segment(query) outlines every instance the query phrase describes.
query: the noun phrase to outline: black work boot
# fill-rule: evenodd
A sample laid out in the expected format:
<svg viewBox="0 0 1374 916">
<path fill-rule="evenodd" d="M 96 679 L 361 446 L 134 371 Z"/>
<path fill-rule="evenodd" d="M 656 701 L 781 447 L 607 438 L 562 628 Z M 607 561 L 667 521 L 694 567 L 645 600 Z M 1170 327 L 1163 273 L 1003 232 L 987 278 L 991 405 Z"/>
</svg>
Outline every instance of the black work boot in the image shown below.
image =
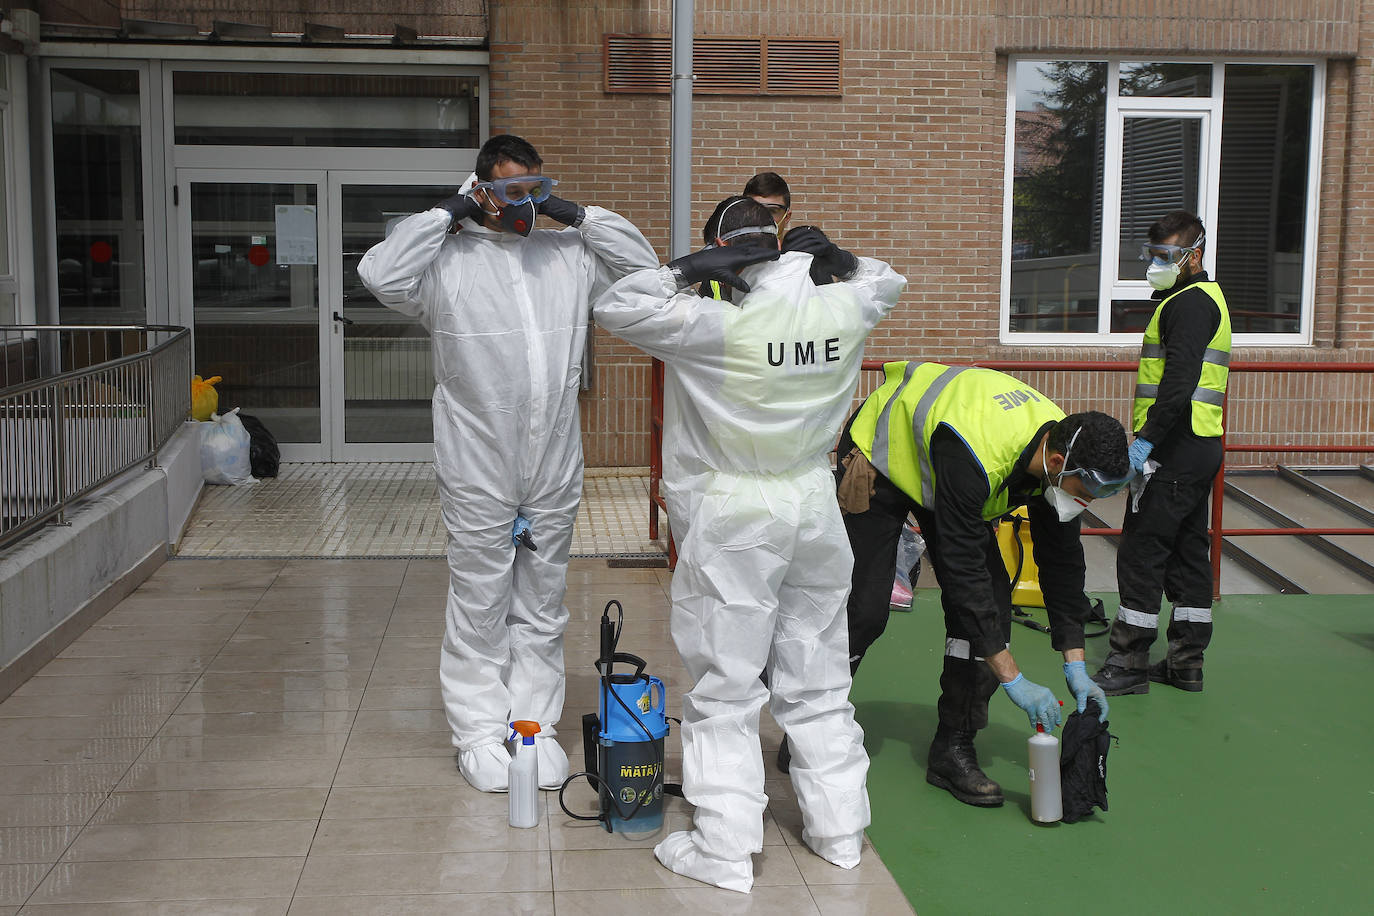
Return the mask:
<svg viewBox="0 0 1374 916">
<path fill-rule="evenodd" d="M 1166 684 L 1188 692 L 1201 692 L 1203 688 L 1203 674 L 1202 669 L 1176 669 L 1171 667 L 1165 659 L 1150 666 L 1148 672 L 1149 680 L 1158 683 Z"/>
<path fill-rule="evenodd" d="M 1115 696 L 1148 693 L 1150 678 L 1146 670 L 1126 668 L 1107 662 L 1091 678 L 1101 688 L 1107 696 Z"/>
<path fill-rule="evenodd" d="M 778 751 L 776 763 L 779 771 L 785 774 L 790 773 L 790 766 L 791 754 L 788 740 L 785 735 L 781 743 Z"/>
<path fill-rule="evenodd" d="M 954 730 L 940 724 L 929 751 L 926 779 L 929 784 L 948 791 L 959 801 L 978 807 L 1001 807 L 1004 802 L 1001 787 L 984 773 L 979 765 L 973 743 L 975 732 Z"/>
</svg>

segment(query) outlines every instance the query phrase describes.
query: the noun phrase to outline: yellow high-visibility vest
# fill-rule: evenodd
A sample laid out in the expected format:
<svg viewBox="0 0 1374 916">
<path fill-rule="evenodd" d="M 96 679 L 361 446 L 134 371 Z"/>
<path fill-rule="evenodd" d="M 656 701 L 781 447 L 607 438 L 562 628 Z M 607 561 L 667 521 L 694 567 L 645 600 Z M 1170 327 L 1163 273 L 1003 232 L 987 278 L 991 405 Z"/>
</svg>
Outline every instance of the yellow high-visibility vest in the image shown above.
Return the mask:
<svg viewBox="0 0 1374 916">
<path fill-rule="evenodd" d="M 1227 304 L 1218 283 L 1204 280 L 1162 299 L 1144 332 L 1133 406 L 1133 432 L 1139 432 L 1145 424 L 1150 407 L 1156 402 L 1159 384 L 1164 375 L 1165 359 L 1159 331 L 1160 316 L 1166 304 L 1173 298 L 1188 289 L 1196 288 L 1204 292 L 1216 303 L 1220 316 L 1220 322 L 1205 351 L 1199 380 L 1191 398 L 1191 423 L 1194 434 L 1203 437 L 1220 437 L 1223 433 L 1223 408 L 1228 378 L 1231 346 L 1231 324 Z"/>
<path fill-rule="evenodd" d="M 915 362 L 891 362 L 884 365 L 885 383 L 865 400 L 851 427 L 851 438 L 878 471 L 921 506 L 933 509 L 936 481 L 930 457 L 931 438 L 938 426 L 948 426 L 968 445 L 989 480 L 989 496 L 981 511 L 985 520 L 997 519 L 1007 511 L 1011 492 L 1002 486 L 1036 433 L 1045 423 L 1064 419 L 1065 413 L 1044 395 L 1014 377 L 993 370 Z"/>
</svg>

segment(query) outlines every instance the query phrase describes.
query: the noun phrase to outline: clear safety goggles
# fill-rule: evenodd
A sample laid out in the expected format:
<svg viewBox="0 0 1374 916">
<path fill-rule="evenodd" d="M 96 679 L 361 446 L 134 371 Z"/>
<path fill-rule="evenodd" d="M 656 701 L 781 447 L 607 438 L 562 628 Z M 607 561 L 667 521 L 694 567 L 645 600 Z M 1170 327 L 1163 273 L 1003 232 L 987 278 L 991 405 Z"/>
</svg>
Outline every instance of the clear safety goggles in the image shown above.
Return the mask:
<svg viewBox="0 0 1374 916">
<path fill-rule="evenodd" d="M 767 225 L 760 225 L 739 227 L 722 234 L 718 234 L 717 239 L 709 244 L 708 248 L 715 247 L 721 242 L 748 234 L 765 233 L 777 234 L 776 223 Z M 751 199 L 746 197 L 741 197 L 724 208 L 717 221 L 717 226 L 723 225 L 726 216 L 733 207 Z"/>
<path fill-rule="evenodd" d="M 1181 246 L 1164 244 L 1148 243 L 1142 244 L 1140 251 L 1139 260 L 1148 262 L 1156 261 L 1162 264 L 1172 264 L 1179 263 L 1192 253 L 1202 247 L 1205 235 L 1200 237 L 1192 246 Z"/>
<path fill-rule="evenodd" d="M 1110 497 L 1118 493 L 1127 486 L 1134 475 L 1134 470 L 1130 468 L 1124 477 L 1116 478 L 1109 478 L 1100 471 L 1093 469 L 1071 469 L 1063 472 L 1062 476 L 1078 476 L 1084 484 L 1087 491 L 1094 499 Z"/>
<path fill-rule="evenodd" d="M 761 233 L 777 235 L 777 229 L 776 225 L 769 225 L 747 226 L 738 228 L 730 231 L 719 236 L 719 241 L 727 241 L 734 238 L 750 234 L 757 234 Z"/>
<path fill-rule="evenodd" d="M 1134 469 L 1128 465 L 1126 473 L 1119 477 L 1111 477 L 1096 469 L 1080 468 L 1066 469 L 1060 473 L 1059 478 L 1074 476 L 1079 477 L 1088 493 L 1094 499 L 1111 497 L 1126 487 L 1135 475 Z M 1071 438 L 1064 455 L 1066 466 L 1073 446 L 1082 430 L 1081 426 Z"/>
<path fill-rule="evenodd" d="M 539 175 L 524 175 L 476 183 L 472 190 L 485 189 L 500 202 L 507 205 L 521 205 L 528 202 L 541 203 L 549 197 L 553 188 L 558 184 L 558 180 Z"/>
</svg>

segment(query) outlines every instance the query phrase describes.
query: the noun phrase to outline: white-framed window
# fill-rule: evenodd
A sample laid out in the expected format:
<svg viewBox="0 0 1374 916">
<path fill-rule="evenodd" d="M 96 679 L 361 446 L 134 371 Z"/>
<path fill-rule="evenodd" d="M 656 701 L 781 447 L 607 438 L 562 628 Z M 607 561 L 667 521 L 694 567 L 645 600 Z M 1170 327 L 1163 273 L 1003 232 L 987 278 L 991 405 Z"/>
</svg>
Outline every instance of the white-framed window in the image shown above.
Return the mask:
<svg viewBox="0 0 1374 916">
<path fill-rule="evenodd" d="M 1001 342 L 1012 344 L 1136 345 L 1155 307 L 1139 251 L 1151 223 L 1170 210 L 1185 209 L 1199 215 L 1207 231 L 1204 266 L 1226 293 L 1236 346 L 1309 344 L 1311 339 L 1324 74 L 1322 62 L 1223 60 L 1047 59 L 1014 57 L 1009 60 L 1001 320 Z"/>
</svg>

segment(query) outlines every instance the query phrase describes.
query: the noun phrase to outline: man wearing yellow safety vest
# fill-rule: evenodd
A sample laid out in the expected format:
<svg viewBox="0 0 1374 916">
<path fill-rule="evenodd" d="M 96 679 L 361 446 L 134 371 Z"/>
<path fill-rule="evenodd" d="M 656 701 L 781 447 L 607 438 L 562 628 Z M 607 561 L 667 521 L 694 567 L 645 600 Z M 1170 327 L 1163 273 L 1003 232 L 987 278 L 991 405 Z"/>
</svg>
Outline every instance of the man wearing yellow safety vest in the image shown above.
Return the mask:
<svg viewBox="0 0 1374 916">
<path fill-rule="evenodd" d="M 886 381 L 854 414 L 839 441 L 839 497 L 855 561 L 848 607 L 852 669 L 886 627 L 897 544 L 908 510 L 916 516 L 940 583 L 946 633 L 937 729 L 928 757 L 927 781 L 972 806 L 996 807 L 1004 803 L 1000 786 L 981 771 L 973 744 L 976 733 L 988 724 L 988 703 L 1000 684 L 1031 721 L 1052 730 L 1062 719 L 1053 692 L 1024 678 L 1008 646 L 1012 613 L 1011 588 L 995 537 L 994 522 L 1017 504 L 1028 507 L 1034 550 L 1049 615 L 1053 648 L 1063 653 L 1065 678 L 1081 712 L 1093 698 L 1106 719 L 1107 700 L 1085 669 L 1083 625 L 1092 612 L 1084 591 L 1085 565 L 1077 516 L 1092 499 L 1117 493 L 1130 479 L 1125 431 L 1119 421 L 1095 410 L 1066 416 L 1051 400 L 1020 380 L 993 370 L 929 363 L 895 362 L 884 365 Z"/>
<path fill-rule="evenodd" d="M 1222 289 L 1203 271 L 1204 226 L 1191 212 L 1173 211 L 1152 224 L 1142 257 L 1151 261 L 1146 275 L 1161 301 L 1144 331 L 1133 411 L 1134 440 L 1128 454 L 1138 475 L 1127 509 L 1116 567 L 1121 604 L 1111 629 L 1109 655 L 1094 679 L 1108 695 L 1147 693 L 1151 680 L 1194 693 L 1203 690 L 1202 656 L 1212 636 L 1212 586 L 1208 532 L 1208 495 L 1223 458 L 1223 412 L 1231 345 L 1231 324 Z M 1167 596 L 1173 605 L 1166 658 L 1151 667 L 1148 653 L 1157 636 L 1161 596 Z"/>
</svg>

